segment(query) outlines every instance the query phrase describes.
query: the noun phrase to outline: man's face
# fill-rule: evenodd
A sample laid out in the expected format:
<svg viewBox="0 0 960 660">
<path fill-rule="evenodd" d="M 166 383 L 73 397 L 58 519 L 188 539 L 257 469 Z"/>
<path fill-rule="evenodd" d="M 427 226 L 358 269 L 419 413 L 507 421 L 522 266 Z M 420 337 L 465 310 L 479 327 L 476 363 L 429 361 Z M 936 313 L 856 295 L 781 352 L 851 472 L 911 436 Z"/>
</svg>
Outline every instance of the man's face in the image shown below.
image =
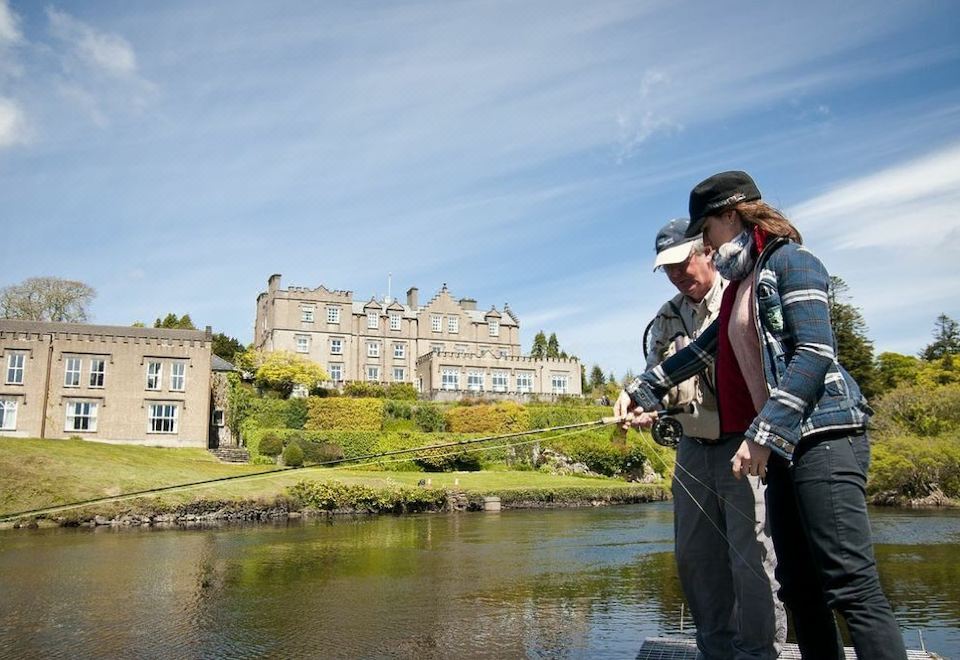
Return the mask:
<svg viewBox="0 0 960 660">
<path fill-rule="evenodd" d="M 716 272 L 711 259 L 711 252 L 708 248 L 704 254 L 691 254 L 684 262 L 666 265 L 663 268 L 672 284 L 684 295 L 696 302 L 700 302 L 710 289 L 716 276 Z"/>
</svg>

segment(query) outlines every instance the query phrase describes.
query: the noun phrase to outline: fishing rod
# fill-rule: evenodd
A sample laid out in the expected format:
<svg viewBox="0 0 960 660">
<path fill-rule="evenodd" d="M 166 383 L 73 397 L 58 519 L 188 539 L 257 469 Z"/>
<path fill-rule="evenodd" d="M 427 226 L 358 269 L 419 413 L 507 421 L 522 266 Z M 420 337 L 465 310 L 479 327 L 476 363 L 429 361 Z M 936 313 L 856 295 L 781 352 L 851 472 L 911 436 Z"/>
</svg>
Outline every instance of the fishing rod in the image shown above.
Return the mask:
<svg viewBox="0 0 960 660">
<path fill-rule="evenodd" d="M 319 468 L 327 468 L 343 464 L 438 449 L 470 445 L 543 433 L 584 429 L 622 423 L 625 420 L 621 417 L 605 417 L 592 421 L 558 426 L 436 444 L 335 459 L 301 467 L 282 467 L 252 474 L 236 475 L 136 491 L 113 496 L 95 498 L 49 507 L 1 515 L 0 522 L 7 522 L 30 516 L 60 512 L 89 505 L 117 502 L 134 498 L 230 481 L 249 480 L 268 477 L 276 473 Z"/>
</svg>

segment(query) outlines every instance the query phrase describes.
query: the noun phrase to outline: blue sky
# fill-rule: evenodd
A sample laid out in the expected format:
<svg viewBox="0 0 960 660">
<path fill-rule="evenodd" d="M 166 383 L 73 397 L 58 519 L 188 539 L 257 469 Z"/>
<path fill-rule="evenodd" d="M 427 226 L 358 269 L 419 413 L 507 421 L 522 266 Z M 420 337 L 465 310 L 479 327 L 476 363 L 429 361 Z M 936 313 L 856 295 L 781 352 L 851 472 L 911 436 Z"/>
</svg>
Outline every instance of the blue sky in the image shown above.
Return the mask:
<svg viewBox="0 0 960 660">
<path fill-rule="evenodd" d="M 640 334 L 671 289 L 663 274 L 652 272 L 654 233 L 668 219 L 685 214 L 690 187 L 716 171 L 741 168 L 753 173 L 766 199 L 786 211 L 831 272 L 847 281 L 878 349 L 914 353 L 926 345 L 939 312 L 960 319 L 960 7 L 950 2 L 771 3 L 550 1 L 416 2 L 0 2 L 0 210 L 2 286 L 41 274 L 80 279 L 96 287 L 93 322 L 122 325 L 176 312 L 249 342 L 257 297 L 274 271 L 289 285 L 351 289 L 361 299 L 385 295 L 390 272 L 395 296 L 416 285 L 426 300 L 445 282 L 455 296 L 477 298 L 481 307 L 509 305 L 520 317 L 525 350 L 537 330 L 556 331 L 565 349 L 618 374 L 641 367 Z"/>
</svg>

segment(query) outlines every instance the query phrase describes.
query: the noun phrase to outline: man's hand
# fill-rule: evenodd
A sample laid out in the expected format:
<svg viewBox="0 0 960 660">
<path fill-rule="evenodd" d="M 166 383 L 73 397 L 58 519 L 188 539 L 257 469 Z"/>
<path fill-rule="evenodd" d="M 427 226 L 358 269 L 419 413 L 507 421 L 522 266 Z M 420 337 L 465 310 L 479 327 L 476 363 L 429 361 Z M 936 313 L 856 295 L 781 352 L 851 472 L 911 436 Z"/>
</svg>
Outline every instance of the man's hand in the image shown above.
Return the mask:
<svg viewBox="0 0 960 660">
<path fill-rule="evenodd" d="M 614 416 L 623 420 L 622 427 L 624 430 L 628 430 L 633 422 L 636 404 L 632 400 L 625 390 L 621 392 L 614 405 L 613 410 Z"/>
<path fill-rule="evenodd" d="M 767 446 L 762 446 L 751 440 L 744 439 L 731 461 L 733 474 L 738 479 L 745 475 L 758 476 L 764 481 L 767 473 L 766 469 L 771 449 Z"/>
<path fill-rule="evenodd" d="M 633 418 L 633 425 L 638 428 L 647 429 L 651 428 L 658 418 L 658 411 L 652 411 L 650 412 L 643 412 Z"/>
</svg>

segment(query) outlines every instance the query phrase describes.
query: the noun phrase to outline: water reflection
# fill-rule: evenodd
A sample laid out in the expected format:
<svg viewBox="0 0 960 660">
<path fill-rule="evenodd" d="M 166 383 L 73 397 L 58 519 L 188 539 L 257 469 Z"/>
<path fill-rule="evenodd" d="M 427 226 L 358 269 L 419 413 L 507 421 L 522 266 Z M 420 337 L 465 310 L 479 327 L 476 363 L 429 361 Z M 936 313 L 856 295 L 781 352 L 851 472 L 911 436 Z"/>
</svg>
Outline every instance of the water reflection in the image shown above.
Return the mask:
<svg viewBox="0 0 960 660">
<path fill-rule="evenodd" d="M 321 656 L 326 657 L 634 657 L 645 636 L 679 633 L 682 598 L 672 556 L 672 518 L 669 503 L 594 509 L 381 518 L 192 530 L 46 530 L 0 534 L 0 656 L 181 657 Z M 960 651 L 960 565 L 956 560 L 960 537 L 960 516 L 951 513 L 875 512 L 873 520 L 883 583 L 905 629 L 922 628 L 928 645 L 950 656 Z M 916 635 L 908 632 L 908 643 L 916 647 Z"/>
</svg>

